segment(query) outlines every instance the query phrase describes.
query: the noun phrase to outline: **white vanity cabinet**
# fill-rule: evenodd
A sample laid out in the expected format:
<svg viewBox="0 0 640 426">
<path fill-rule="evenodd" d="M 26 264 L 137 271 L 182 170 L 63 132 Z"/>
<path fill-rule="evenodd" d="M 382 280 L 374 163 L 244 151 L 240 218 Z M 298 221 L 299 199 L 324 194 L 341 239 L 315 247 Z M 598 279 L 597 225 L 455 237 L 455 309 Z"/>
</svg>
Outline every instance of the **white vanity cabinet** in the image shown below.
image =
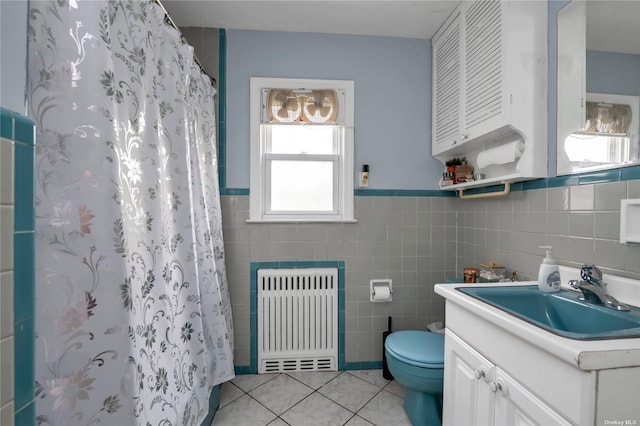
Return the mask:
<svg viewBox="0 0 640 426">
<path fill-rule="evenodd" d="M 511 133 L 517 132 L 532 140 L 540 139 L 546 145 L 547 6 L 544 2 L 482 1 L 463 1 L 434 36 L 432 44 L 433 58 L 433 115 L 432 154 L 464 154 L 466 149 L 461 146 L 473 141 L 486 141 Z"/>
<path fill-rule="evenodd" d="M 515 379 L 472 348 L 451 332 L 447 331 L 445 341 L 446 348 L 443 426 L 470 425 L 571 425 L 569 422 L 529 391 Z"/>
<path fill-rule="evenodd" d="M 443 424 L 451 426 L 464 425 L 570 425 L 591 426 L 607 424 L 640 425 L 640 338 L 600 340 L 574 340 L 558 336 L 475 299 L 457 290 L 460 284 L 437 285 L 434 291 L 446 299 L 446 323 L 443 410 Z"/>
</svg>

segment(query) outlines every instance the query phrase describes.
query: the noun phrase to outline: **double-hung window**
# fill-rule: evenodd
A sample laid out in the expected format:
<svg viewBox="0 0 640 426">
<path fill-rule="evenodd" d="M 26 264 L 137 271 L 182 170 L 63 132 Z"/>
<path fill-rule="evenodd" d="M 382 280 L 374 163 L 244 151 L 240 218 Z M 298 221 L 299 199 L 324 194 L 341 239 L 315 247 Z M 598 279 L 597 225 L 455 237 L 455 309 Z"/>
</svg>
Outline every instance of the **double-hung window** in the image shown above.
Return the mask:
<svg viewBox="0 0 640 426">
<path fill-rule="evenodd" d="M 251 78 L 251 159 L 250 220 L 261 221 L 353 221 L 353 81 Z"/>
</svg>

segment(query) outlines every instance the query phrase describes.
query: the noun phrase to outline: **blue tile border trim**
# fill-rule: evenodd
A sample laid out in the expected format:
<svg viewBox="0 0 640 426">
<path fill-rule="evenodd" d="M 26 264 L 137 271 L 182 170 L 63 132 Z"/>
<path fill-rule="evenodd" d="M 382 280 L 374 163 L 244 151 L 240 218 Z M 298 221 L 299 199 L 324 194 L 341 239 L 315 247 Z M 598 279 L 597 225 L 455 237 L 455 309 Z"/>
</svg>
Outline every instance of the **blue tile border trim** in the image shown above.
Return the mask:
<svg viewBox="0 0 640 426">
<path fill-rule="evenodd" d="M 553 177 L 513 183 L 511 187 L 511 192 L 560 187 L 634 180 L 640 179 L 640 165 L 632 165 L 624 168 Z M 377 196 L 382 197 L 457 197 L 457 192 L 448 190 L 403 190 L 381 189 L 356 189 L 353 194 L 357 197 Z M 466 194 L 488 193 L 503 190 L 503 185 L 493 185 L 488 187 L 474 188 L 465 190 Z M 230 196 L 237 195 L 241 196 L 249 195 L 249 188 L 221 188 L 220 194 Z"/>
<path fill-rule="evenodd" d="M 26 117 L 17 114 L 14 118 L 14 140 L 31 146 L 34 145 L 35 139 L 35 126 L 34 122 L 30 119 Z"/>
<path fill-rule="evenodd" d="M 455 197 L 456 193 L 453 191 L 431 190 L 404 190 L 382 189 L 357 189 L 353 192 L 355 196 L 383 196 L 406 197 Z"/>
<path fill-rule="evenodd" d="M 9 139 L 28 145 L 34 145 L 35 141 L 35 123 L 31 119 L 11 110 L 0 107 L 0 136 Z"/>
<path fill-rule="evenodd" d="M 350 362 L 346 363 L 345 370 L 365 370 L 382 369 L 383 365 L 382 361 L 368 361 L 364 362 Z"/>
<path fill-rule="evenodd" d="M 34 145 L 22 143 L 16 141 L 14 145 L 14 162 L 16 166 L 14 172 L 14 231 L 31 231 L 35 229 L 35 211 L 34 196 L 35 192 L 34 181 L 34 166 L 35 156 Z"/>
<path fill-rule="evenodd" d="M 255 374 L 257 370 L 253 371 L 251 366 L 236 366 L 234 367 L 235 373 L 236 375 L 251 374 Z"/>
<path fill-rule="evenodd" d="M 35 234 L 33 230 L 28 232 L 15 232 L 13 236 L 14 252 L 15 252 L 14 261 L 14 329 L 17 330 L 19 322 L 33 319 L 35 314 Z M 16 349 L 16 355 L 20 353 Z M 16 373 L 18 373 L 17 366 L 16 367 Z"/>
<path fill-rule="evenodd" d="M 341 371 L 345 369 L 345 272 L 345 261 L 282 261 L 278 262 L 250 262 L 250 366 L 235 366 L 236 374 L 254 374 L 258 372 L 257 357 L 257 274 L 258 269 L 278 268 L 289 268 L 293 269 L 312 268 L 338 268 L 338 370 Z"/>
<path fill-rule="evenodd" d="M 226 179 L 227 162 L 226 161 L 226 75 L 227 46 L 226 39 L 226 29 L 219 29 L 219 55 L 218 84 L 217 90 L 218 98 L 218 174 L 219 186 L 221 195 L 246 195 L 244 194 L 226 194 Z"/>
<path fill-rule="evenodd" d="M 35 404 L 36 405 L 35 401 L 32 402 L 20 409 L 15 408 L 15 415 L 14 420 L 16 426 L 30 426 L 36 424 Z"/>
<path fill-rule="evenodd" d="M 209 399 L 209 411 L 207 415 L 201 424 L 201 426 L 210 426 L 212 422 L 219 407 L 220 401 L 220 392 L 221 386 L 220 384 L 213 387 L 210 394 Z"/>
<path fill-rule="evenodd" d="M 15 379 L 14 390 L 14 405 L 16 413 L 33 402 L 35 395 L 35 380 L 34 376 L 35 354 L 35 318 L 31 318 L 14 324 L 14 357 L 15 361 L 14 368 Z"/>
<path fill-rule="evenodd" d="M 6 138 L 12 140 L 13 140 L 14 136 L 14 117 L 15 113 L 9 110 L 0 107 L 0 137 Z"/>
<path fill-rule="evenodd" d="M 629 167 L 621 169 L 620 170 L 620 176 L 619 180 L 622 181 L 633 180 L 640 179 L 640 166 L 636 166 L 632 167 Z"/>
<path fill-rule="evenodd" d="M 34 383 L 35 349 L 35 245 L 34 162 L 35 124 L 31 119 L 13 111 L 0 107 L 0 136 L 14 141 L 14 227 L 13 231 L 14 261 L 13 267 L 14 275 L 14 377 L 21 379 L 14 382 L 14 421 L 16 425 L 30 425 L 35 423 Z"/>
<path fill-rule="evenodd" d="M 232 196 L 237 195 L 242 196 L 246 196 L 250 195 L 249 188 L 222 188 L 221 186 L 220 190 L 220 194 L 223 195 L 227 195 Z"/>
</svg>

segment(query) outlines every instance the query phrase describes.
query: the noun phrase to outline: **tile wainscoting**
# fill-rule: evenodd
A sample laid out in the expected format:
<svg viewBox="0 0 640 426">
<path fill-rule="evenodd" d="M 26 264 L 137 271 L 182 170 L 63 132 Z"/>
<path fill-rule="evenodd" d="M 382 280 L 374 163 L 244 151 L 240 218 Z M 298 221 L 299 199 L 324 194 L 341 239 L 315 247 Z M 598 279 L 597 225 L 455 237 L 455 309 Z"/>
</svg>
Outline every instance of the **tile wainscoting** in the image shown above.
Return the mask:
<svg viewBox="0 0 640 426">
<path fill-rule="evenodd" d="M 0 107 L 0 295 L 1 316 L 0 357 L 0 421 L 1 425 L 33 425 L 35 420 L 34 368 L 35 320 L 34 231 L 34 154 L 35 128 L 32 120 Z"/>
<path fill-rule="evenodd" d="M 241 372 L 251 372 L 250 269 L 251 262 L 324 261 L 340 261 L 345 263 L 345 358 L 347 369 L 379 368 L 382 356 L 382 333 L 387 327 L 387 316 L 393 316 L 393 330 L 425 328 L 428 323 L 444 320 L 444 301 L 433 292 L 433 285 L 451 277 L 460 277 L 465 266 L 474 266 L 489 261 L 501 263 L 518 272 L 520 280 L 535 279 L 543 253 L 537 246 L 550 244 L 555 247 L 556 256 L 563 265 L 578 266 L 585 262 L 597 263 L 605 272 L 636 278 L 640 278 L 640 244 L 621 245 L 618 241 L 620 200 L 640 198 L 640 165 L 619 170 L 537 180 L 514 185 L 514 191 L 506 197 L 471 200 L 461 200 L 439 191 L 409 191 L 375 190 L 356 191 L 355 212 L 358 222 L 353 224 L 248 224 L 249 199 L 247 189 L 223 189 L 222 204 L 227 265 L 234 316 L 236 344 L 235 362 Z M 394 291 L 391 303 L 369 303 L 369 280 L 391 277 Z"/>
</svg>

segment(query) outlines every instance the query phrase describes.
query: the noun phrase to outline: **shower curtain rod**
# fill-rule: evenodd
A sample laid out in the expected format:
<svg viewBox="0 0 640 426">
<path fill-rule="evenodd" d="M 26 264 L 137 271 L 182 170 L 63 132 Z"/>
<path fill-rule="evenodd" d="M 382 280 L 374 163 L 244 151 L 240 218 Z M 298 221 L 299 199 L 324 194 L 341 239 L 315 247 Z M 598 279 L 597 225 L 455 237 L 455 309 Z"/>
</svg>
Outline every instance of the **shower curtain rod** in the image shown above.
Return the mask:
<svg viewBox="0 0 640 426">
<path fill-rule="evenodd" d="M 188 42 L 182 33 L 180 29 L 175 23 L 171 17 L 167 10 L 162 3 L 161 0 L 151 0 L 159 5 L 162 9 L 165 15 L 165 22 L 171 26 L 179 32 L 182 42 L 188 44 Z M 194 59 L 196 63 L 199 67 L 202 73 L 209 77 L 214 87 L 217 87 L 217 83 L 216 79 L 208 74 L 205 70 L 201 62 L 197 56 L 194 51 Z"/>
</svg>

